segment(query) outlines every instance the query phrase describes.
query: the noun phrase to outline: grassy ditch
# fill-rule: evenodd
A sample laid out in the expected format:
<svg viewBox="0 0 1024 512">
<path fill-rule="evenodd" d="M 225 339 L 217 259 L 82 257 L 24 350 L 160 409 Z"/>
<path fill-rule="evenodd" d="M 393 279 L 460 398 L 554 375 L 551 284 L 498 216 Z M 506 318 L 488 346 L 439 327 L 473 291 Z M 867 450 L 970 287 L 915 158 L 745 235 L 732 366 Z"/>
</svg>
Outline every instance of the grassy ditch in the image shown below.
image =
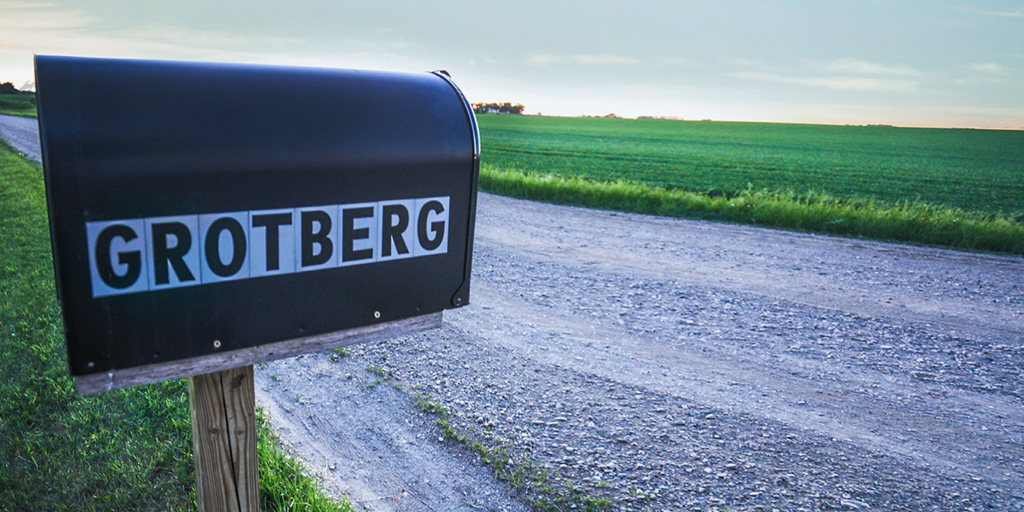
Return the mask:
<svg viewBox="0 0 1024 512">
<path fill-rule="evenodd" d="M 0 506 L 9 511 L 34 510 L 196 510 L 188 392 L 183 379 L 83 397 L 76 395 L 74 384 L 67 374 L 66 357 L 59 307 L 55 296 L 42 174 L 40 167 L 16 155 L 8 146 L 0 142 L 0 267 L 0 393 Z M 301 467 L 282 453 L 262 420 L 258 447 L 261 495 L 265 510 L 348 511 L 348 503 L 335 504 L 324 497 Z"/>
<path fill-rule="evenodd" d="M 815 192 L 800 193 L 749 189 L 729 194 L 699 193 L 621 180 L 608 182 L 580 178 L 533 174 L 515 170 L 503 170 L 491 165 L 483 165 L 480 174 L 480 189 L 516 198 L 670 217 L 705 219 L 849 236 L 1024 255 L 1024 222 L 1001 215 L 971 212 L 952 207 L 943 207 L 909 201 L 886 204 L 872 199 L 842 198 Z"/>
<path fill-rule="evenodd" d="M 35 102 L 35 94 L 0 94 L 0 114 L 36 118 L 37 112 Z"/>
</svg>

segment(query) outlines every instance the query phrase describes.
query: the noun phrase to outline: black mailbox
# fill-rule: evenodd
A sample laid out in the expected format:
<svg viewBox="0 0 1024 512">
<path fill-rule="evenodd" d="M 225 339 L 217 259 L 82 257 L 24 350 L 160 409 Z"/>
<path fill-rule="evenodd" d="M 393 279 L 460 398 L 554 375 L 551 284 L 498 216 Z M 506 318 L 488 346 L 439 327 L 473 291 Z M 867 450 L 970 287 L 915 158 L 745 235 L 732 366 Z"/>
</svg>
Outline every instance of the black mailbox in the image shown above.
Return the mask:
<svg viewBox="0 0 1024 512">
<path fill-rule="evenodd" d="M 469 104 L 445 72 L 406 74 L 349 70 L 37 56 L 36 69 L 39 121 L 58 290 L 63 310 L 71 373 L 79 376 L 184 359 L 428 314 L 468 304 L 479 153 L 478 131 Z"/>
</svg>

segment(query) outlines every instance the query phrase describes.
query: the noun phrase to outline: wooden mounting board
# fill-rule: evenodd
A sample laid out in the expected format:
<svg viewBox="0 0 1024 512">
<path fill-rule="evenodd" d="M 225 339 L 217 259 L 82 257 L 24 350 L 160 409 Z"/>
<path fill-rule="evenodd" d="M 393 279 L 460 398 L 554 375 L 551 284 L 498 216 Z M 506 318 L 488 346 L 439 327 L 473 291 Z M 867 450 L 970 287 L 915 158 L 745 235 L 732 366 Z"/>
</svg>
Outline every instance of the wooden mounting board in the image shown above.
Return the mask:
<svg viewBox="0 0 1024 512">
<path fill-rule="evenodd" d="M 75 378 L 79 395 L 86 395 L 172 379 L 188 377 L 222 371 L 294 356 L 324 351 L 358 343 L 378 341 L 441 327 L 443 311 L 415 317 L 302 338 L 188 359 L 121 370 L 113 370 L 105 374 L 95 374 Z"/>
</svg>

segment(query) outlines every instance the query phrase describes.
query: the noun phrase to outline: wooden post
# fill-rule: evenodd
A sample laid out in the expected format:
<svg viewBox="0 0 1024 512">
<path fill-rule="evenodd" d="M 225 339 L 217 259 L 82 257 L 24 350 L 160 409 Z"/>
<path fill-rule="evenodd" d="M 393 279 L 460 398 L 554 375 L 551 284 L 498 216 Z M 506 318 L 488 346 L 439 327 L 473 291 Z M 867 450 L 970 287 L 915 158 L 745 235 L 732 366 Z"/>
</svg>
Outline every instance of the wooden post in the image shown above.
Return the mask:
<svg viewBox="0 0 1024 512">
<path fill-rule="evenodd" d="M 255 399 L 252 364 L 244 367 L 190 377 L 189 384 L 197 494 L 200 512 L 228 511 L 233 512 L 259 512 L 259 493 L 257 459 L 257 439 L 255 419 Z"/>
</svg>

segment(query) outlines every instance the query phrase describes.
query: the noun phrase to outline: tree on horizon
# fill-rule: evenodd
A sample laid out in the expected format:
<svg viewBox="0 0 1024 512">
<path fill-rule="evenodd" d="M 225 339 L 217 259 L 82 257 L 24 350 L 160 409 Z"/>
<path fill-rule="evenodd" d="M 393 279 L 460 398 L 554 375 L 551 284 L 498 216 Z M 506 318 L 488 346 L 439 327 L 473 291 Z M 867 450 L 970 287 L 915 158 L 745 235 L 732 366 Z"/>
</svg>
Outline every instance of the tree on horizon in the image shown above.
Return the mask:
<svg viewBox="0 0 1024 512">
<path fill-rule="evenodd" d="M 471 105 L 475 114 L 483 114 L 493 112 L 512 114 L 521 114 L 525 111 L 525 107 L 521 104 L 518 103 L 513 106 L 509 101 L 504 103 L 473 103 Z"/>
</svg>

